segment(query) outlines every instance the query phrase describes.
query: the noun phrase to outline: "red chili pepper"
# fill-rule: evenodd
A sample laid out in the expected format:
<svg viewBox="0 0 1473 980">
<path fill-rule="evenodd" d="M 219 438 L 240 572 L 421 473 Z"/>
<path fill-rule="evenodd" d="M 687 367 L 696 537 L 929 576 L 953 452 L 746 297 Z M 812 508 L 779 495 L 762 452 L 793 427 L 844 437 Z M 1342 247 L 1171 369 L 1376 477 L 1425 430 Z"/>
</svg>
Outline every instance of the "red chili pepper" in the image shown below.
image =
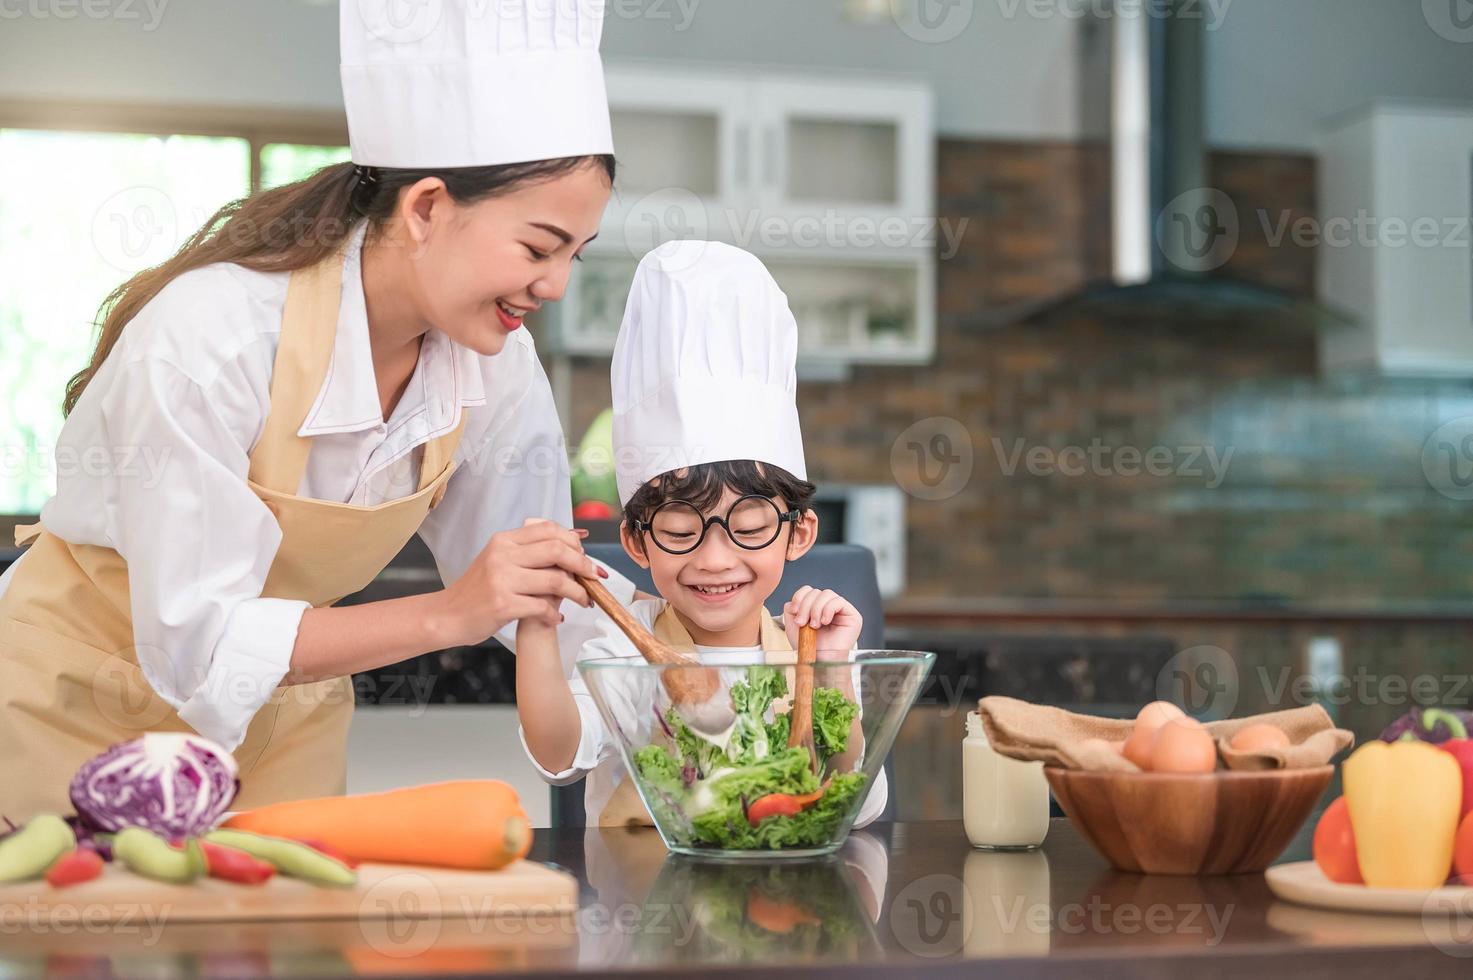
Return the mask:
<svg viewBox="0 0 1473 980">
<path fill-rule="evenodd" d="M 301 843 L 318 851 L 326 856 L 337 860 L 350 868 L 357 868 L 361 863 L 358 859 L 351 858 L 339 850 L 316 839 L 296 839 Z"/>
<path fill-rule="evenodd" d="M 1438 744 L 1439 748 L 1457 758 L 1463 775 L 1461 816 L 1466 816 L 1469 812 L 1473 812 L 1473 738 L 1454 738 Z"/>
<path fill-rule="evenodd" d="M 277 871 L 273 865 L 241 850 L 205 841 L 200 841 L 206 860 L 209 876 L 244 884 L 260 884 L 270 879 Z"/>
<path fill-rule="evenodd" d="M 102 858 L 96 851 L 89 848 L 79 847 L 55 861 L 45 875 L 46 881 L 54 887 L 65 887 L 95 879 L 102 874 L 104 866 Z"/>
</svg>

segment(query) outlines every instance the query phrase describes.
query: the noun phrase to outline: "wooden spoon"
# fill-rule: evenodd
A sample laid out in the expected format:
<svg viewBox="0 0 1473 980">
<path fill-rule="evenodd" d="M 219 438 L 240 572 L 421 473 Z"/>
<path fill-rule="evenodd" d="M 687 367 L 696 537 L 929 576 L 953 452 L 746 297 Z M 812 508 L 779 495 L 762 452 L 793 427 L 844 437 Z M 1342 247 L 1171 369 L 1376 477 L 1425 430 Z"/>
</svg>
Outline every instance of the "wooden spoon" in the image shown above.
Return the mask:
<svg viewBox="0 0 1473 980">
<path fill-rule="evenodd" d="M 817 773 L 819 768 L 812 728 L 812 706 L 814 691 L 814 665 L 816 658 L 817 630 L 813 626 L 800 626 L 795 675 L 793 706 L 790 715 L 789 747 L 802 746 L 808 750 L 811 770 Z"/>
<path fill-rule="evenodd" d="M 690 727 L 702 735 L 719 737 L 729 729 L 736 717 L 729 704 L 719 699 L 721 684 L 718 670 L 710 667 L 700 668 L 698 657 L 674 650 L 660 641 L 614 597 L 599 580 L 575 574 L 576 579 L 587 591 L 593 602 L 615 622 L 649 664 L 693 665 L 680 670 L 661 671 L 662 681 L 672 702 Z"/>
</svg>

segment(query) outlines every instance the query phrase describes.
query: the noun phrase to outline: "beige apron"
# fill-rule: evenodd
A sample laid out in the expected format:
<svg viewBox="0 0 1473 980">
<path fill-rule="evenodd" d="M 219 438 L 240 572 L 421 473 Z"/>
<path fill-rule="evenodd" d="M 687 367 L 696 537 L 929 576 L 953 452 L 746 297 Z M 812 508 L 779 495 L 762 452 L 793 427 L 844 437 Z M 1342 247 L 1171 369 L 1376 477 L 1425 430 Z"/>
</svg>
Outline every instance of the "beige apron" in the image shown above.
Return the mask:
<svg viewBox="0 0 1473 980">
<path fill-rule="evenodd" d="M 144 679 L 134 647 L 126 562 L 114 549 L 72 544 L 35 525 L 16 531 L 17 544 L 33 541 L 0 601 L 0 812 L 19 822 L 41 812 L 69 813 L 68 784 L 78 766 L 110 745 L 153 731 L 193 731 Z M 337 325 L 343 258 L 341 251 L 318 265 L 291 274 L 273 372 L 270 407 L 262 434 L 250 457 L 248 484 L 277 519 L 283 537 L 261 594 L 327 606 L 369 584 L 411 537 L 442 496 L 454 467 L 453 455 L 465 423 L 423 447 L 418 491 L 410 496 L 369 508 L 297 496 L 312 442 L 296 435 L 328 374 Z M 343 793 L 346 785 L 346 741 L 355 699 L 351 677 L 277 688 L 254 717 L 236 755 L 242 784 L 235 807 L 248 808 L 282 800 Z"/>
<path fill-rule="evenodd" d="M 599 814 L 598 825 L 608 827 L 637 826 L 652 826 L 653 822 L 627 772 Z M 783 629 L 764 607 L 760 612 L 759 643 L 769 663 L 788 664 L 794 662 L 793 649 Z M 693 654 L 695 648 L 694 641 L 672 607 L 668 603 L 655 620 L 653 632 L 656 638 L 672 649 Z M 788 687 L 790 693 L 793 688 L 793 679 L 789 670 Z M 775 707 L 782 708 L 781 702 L 776 702 Z"/>
</svg>

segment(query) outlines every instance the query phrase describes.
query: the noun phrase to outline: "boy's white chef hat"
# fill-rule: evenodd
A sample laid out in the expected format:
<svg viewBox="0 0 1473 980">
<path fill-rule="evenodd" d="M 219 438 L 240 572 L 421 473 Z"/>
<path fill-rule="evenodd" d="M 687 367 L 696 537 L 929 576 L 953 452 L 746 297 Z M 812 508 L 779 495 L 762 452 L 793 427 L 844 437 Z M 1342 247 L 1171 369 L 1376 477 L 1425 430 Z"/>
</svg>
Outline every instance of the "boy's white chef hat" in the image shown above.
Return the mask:
<svg viewBox="0 0 1473 980">
<path fill-rule="evenodd" d="M 364 165 L 412 168 L 443 168 L 492 165 L 614 152 L 600 51 L 604 0 L 340 0 L 341 73 L 353 162 Z"/>
<path fill-rule="evenodd" d="M 738 248 L 718 242 L 678 241 L 665 244 L 644 255 L 635 274 L 611 366 L 614 462 L 620 503 L 625 505 L 640 485 L 667 471 L 703 463 L 746 458 L 772 464 L 806 480 L 806 469 L 796 399 L 797 329 L 785 295 L 758 258 Z"/>
</svg>

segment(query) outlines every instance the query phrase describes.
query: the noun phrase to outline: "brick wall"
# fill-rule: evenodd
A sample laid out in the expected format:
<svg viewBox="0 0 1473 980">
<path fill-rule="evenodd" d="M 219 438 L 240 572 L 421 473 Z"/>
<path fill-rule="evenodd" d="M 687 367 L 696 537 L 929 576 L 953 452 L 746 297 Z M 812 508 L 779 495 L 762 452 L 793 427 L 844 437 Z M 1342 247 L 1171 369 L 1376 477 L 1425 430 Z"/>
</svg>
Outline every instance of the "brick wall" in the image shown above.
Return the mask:
<svg viewBox="0 0 1473 980">
<path fill-rule="evenodd" d="M 1108 275 L 1108 155 L 1099 145 L 943 141 L 938 152 L 939 214 L 970 221 L 959 253 L 939 267 L 937 357 L 925 368 L 857 367 L 844 382 L 799 384 L 810 475 L 819 482 L 891 483 L 891 447 L 908 426 L 932 416 L 958 420 L 969 435 L 974 474 L 961 491 L 944 500 L 909 499 L 909 598 L 1083 598 L 1109 600 L 1270 597 L 1324 603 L 1473 598 L 1473 533 L 1462 503 L 1437 495 L 1421 473 L 1422 444 L 1441 421 L 1473 413 L 1473 384 L 1318 378 L 1314 333 L 1255 316 L 1170 309 L 1073 310 L 1032 323 L 1009 322 L 1009 314 Z M 1313 251 L 1270 243 L 1265 227 L 1314 213 L 1314 160 L 1299 156 L 1218 152 L 1209 163 L 1214 182 L 1237 206 L 1241 239 L 1224 273 L 1312 298 L 1314 285 Z M 572 439 L 609 403 L 607 360 L 588 360 L 575 366 Z"/>
</svg>

